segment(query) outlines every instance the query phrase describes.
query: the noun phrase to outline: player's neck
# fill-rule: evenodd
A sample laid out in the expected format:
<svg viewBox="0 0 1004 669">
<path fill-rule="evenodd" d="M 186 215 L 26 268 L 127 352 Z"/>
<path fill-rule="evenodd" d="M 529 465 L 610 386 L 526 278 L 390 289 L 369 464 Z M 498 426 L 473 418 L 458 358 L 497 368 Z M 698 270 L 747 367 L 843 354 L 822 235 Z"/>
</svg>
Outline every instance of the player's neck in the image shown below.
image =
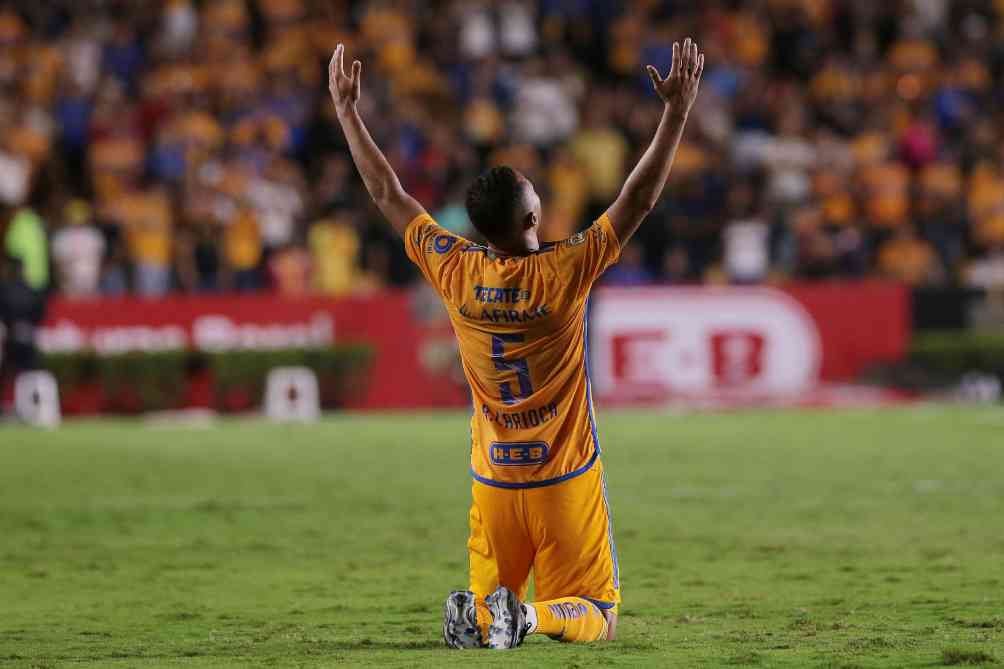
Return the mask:
<svg viewBox="0 0 1004 669">
<path fill-rule="evenodd" d="M 489 247 L 498 255 L 503 256 L 526 256 L 531 255 L 539 250 L 539 243 L 536 238 L 520 237 L 504 245 L 491 242 L 488 243 Z"/>
</svg>

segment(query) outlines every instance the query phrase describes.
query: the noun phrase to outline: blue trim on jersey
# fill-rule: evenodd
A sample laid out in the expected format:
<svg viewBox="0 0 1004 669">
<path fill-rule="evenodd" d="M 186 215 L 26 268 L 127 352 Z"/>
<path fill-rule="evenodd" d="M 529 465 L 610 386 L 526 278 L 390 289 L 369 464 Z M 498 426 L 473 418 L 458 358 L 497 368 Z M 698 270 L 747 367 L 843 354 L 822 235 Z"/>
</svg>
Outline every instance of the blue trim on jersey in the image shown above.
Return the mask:
<svg viewBox="0 0 1004 669">
<path fill-rule="evenodd" d="M 590 304 L 587 302 L 584 318 L 584 341 L 585 373 L 588 415 L 594 447 L 596 453 L 602 453 L 601 448 L 598 438 L 596 423 L 593 410 L 593 404 L 591 390 L 590 357 L 589 332 L 588 332 Z"/>
<path fill-rule="evenodd" d="M 508 482 L 498 481 L 479 476 L 471 467 L 471 475 L 477 482 L 494 487 L 509 489 L 524 489 L 544 487 L 556 484 L 576 477 L 587 472 L 595 463 L 598 457 L 598 452 L 595 451 L 589 461 L 583 466 L 578 469 L 563 475 L 549 479 L 539 481 L 519 482 Z"/>
<path fill-rule="evenodd" d="M 619 563 L 618 554 L 614 537 L 612 514 L 609 505 L 607 490 L 605 472 L 601 478 L 603 499 L 608 517 L 608 541 L 610 545 L 611 558 L 613 563 L 614 576 L 613 583 L 615 589 L 619 589 Z"/>
<path fill-rule="evenodd" d="M 608 602 L 587 597 L 580 597 L 594 604 L 598 608 L 602 610 L 608 610 L 614 608 L 617 604 L 613 602 Z"/>
</svg>

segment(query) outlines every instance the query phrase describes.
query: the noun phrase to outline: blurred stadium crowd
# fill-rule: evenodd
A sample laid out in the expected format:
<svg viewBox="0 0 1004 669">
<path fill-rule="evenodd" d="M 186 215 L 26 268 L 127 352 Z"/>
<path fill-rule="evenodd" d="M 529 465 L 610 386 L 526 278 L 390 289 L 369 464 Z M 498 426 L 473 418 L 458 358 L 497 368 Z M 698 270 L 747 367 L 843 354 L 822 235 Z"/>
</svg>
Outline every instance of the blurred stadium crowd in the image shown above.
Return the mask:
<svg viewBox="0 0 1004 669">
<path fill-rule="evenodd" d="M 412 282 L 416 275 L 370 203 L 346 152 L 326 90 L 325 67 L 336 42 L 363 62 L 363 115 L 411 192 L 448 228 L 470 235 L 462 199 L 467 183 L 488 164 L 510 163 L 531 177 L 544 197 L 544 238 L 567 237 L 606 208 L 653 131 L 661 112 L 641 66 L 650 62 L 667 71 L 672 41 L 692 34 L 708 53 L 708 66 L 666 196 L 606 282 L 749 282 L 886 275 L 912 284 L 1004 286 L 1004 2 L 960 0 L 727 0 L 685 3 L 651 0 L 518 0 L 427 2 L 416 0 L 38 0 L 0 3 L 0 235 L 31 287 L 74 297 L 102 294 L 269 290 L 353 294 Z"/>
</svg>

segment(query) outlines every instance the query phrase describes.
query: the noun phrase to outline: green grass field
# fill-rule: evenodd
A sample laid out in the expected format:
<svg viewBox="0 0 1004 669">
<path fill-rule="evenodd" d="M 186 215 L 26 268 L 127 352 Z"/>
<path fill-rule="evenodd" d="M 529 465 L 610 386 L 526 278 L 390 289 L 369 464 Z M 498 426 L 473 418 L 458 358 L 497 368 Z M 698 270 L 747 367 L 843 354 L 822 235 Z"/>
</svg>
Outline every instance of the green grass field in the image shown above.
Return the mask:
<svg viewBox="0 0 1004 669">
<path fill-rule="evenodd" d="M 460 414 L 337 416 L 315 426 L 275 426 L 255 421 L 227 421 L 212 429 L 154 428 L 130 421 L 74 423 L 52 434 L 0 426 L 0 665 L 19 667 L 467 666 L 930 667 L 954 664 L 997 666 L 1004 660 L 1004 409 L 926 408 L 913 410 L 679 415 L 645 412 L 601 412 L 600 424 L 621 564 L 624 600 L 619 641 L 586 648 L 533 638 L 516 652 L 447 651 L 440 640 L 440 605 L 448 590 L 465 586 L 468 488 L 466 416 Z"/>
</svg>

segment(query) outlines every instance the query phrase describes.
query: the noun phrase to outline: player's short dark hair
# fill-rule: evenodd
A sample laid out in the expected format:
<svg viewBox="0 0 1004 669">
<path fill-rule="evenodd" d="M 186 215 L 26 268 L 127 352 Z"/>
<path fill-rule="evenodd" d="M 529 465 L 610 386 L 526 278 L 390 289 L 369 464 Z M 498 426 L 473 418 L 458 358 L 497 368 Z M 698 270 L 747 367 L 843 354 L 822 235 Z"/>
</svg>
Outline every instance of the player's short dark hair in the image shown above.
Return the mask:
<svg viewBox="0 0 1004 669">
<path fill-rule="evenodd" d="M 516 208 L 517 200 L 521 195 L 519 176 L 511 167 L 501 166 L 492 168 L 479 175 L 467 190 L 465 204 L 468 215 L 475 228 L 489 241 L 493 241 L 505 238 L 512 224 L 514 212 Z"/>
</svg>

